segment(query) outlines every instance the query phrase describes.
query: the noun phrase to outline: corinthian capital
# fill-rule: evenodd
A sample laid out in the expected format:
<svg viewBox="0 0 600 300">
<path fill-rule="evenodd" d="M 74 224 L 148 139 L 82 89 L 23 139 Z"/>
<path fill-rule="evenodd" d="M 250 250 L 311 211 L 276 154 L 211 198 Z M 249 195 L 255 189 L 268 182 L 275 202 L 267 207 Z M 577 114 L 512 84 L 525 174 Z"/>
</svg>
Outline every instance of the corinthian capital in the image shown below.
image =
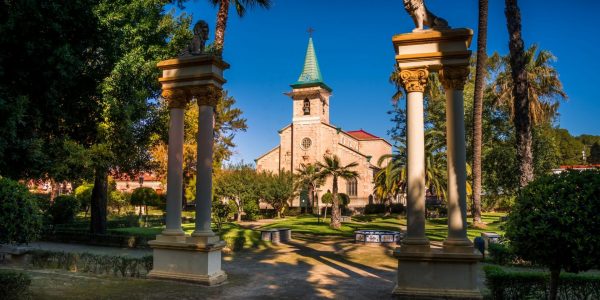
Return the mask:
<svg viewBox="0 0 600 300">
<path fill-rule="evenodd" d="M 439 72 L 441 82 L 445 89 L 463 90 L 470 71 L 468 66 L 454 66 L 450 67 L 443 67 Z"/>
<path fill-rule="evenodd" d="M 420 69 L 411 69 L 401 70 L 400 75 L 401 80 L 404 87 L 407 93 L 414 92 L 424 92 L 427 82 L 429 73 L 427 69 L 424 68 Z"/>
<path fill-rule="evenodd" d="M 215 107 L 220 99 L 222 93 L 221 89 L 213 86 L 207 85 L 209 86 L 198 86 L 189 88 L 189 92 L 192 97 L 196 97 L 198 106 L 210 106 Z"/>
<path fill-rule="evenodd" d="M 161 94 L 163 98 L 167 101 L 169 109 L 170 108 L 179 108 L 183 109 L 185 108 L 188 101 L 187 100 L 187 96 L 185 90 L 177 88 L 173 88 L 175 89 L 164 89 Z"/>
</svg>

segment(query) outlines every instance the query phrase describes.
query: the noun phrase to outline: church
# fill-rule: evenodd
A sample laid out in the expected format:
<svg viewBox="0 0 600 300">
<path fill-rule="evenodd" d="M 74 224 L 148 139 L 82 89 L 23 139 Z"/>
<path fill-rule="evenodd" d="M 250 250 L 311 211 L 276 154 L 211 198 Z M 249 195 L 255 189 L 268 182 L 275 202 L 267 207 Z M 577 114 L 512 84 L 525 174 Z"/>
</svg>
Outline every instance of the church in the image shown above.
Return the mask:
<svg viewBox="0 0 600 300">
<path fill-rule="evenodd" d="M 280 138 L 280 144 L 255 160 L 257 171 L 269 171 L 275 173 L 282 171 L 295 171 L 303 164 L 315 164 L 319 161 L 323 161 L 323 155 L 336 155 L 340 158 L 342 166 L 354 162 L 359 163 L 355 170 L 359 175 L 358 179 L 346 182 L 343 178 L 338 180 L 338 189 L 340 193 L 346 193 L 350 198 L 349 208 L 353 210 L 360 210 L 367 204 L 373 201 L 374 176 L 378 170 L 377 162 L 381 156 L 392 153 L 392 147 L 389 142 L 362 129 L 358 130 L 346 131 L 330 123 L 330 98 L 333 90 L 323 80 L 311 36 L 308 43 L 303 70 L 298 80 L 291 85 L 292 91 L 285 94 L 292 99 L 293 112 L 292 122 L 278 131 Z M 325 207 L 320 201 L 321 196 L 332 189 L 332 179 L 328 178 L 324 184 L 317 188 L 317 195 L 320 207 Z M 293 201 L 294 206 L 300 205 L 305 206 L 305 199 L 297 199 Z"/>
</svg>

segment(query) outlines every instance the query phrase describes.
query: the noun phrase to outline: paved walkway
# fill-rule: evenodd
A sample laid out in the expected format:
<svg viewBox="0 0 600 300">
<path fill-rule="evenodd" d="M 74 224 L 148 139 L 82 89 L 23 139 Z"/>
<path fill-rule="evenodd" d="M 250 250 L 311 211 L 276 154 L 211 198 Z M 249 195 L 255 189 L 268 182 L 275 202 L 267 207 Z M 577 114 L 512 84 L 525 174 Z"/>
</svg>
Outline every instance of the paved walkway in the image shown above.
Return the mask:
<svg viewBox="0 0 600 300">
<path fill-rule="evenodd" d="M 215 287 L 206 287 L 177 282 L 110 277 L 56 270 L 26 270 L 33 278 L 31 290 L 35 299 L 244 299 L 389 299 L 395 282 L 395 273 L 397 262 L 392 256 L 392 249 L 387 247 L 360 246 L 353 243 L 347 238 L 318 237 L 294 235 L 294 240 L 287 244 L 280 245 L 261 250 L 243 251 L 223 256 L 223 269 L 228 273 L 228 280 L 225 284 Z M 61 251 L 86 252 L 101 254 L 140 256 L 150 254 L 150 250 L 141 249 L 127 249 L 43 242 L 31 244 L 34 248 Z"/>
</svg>

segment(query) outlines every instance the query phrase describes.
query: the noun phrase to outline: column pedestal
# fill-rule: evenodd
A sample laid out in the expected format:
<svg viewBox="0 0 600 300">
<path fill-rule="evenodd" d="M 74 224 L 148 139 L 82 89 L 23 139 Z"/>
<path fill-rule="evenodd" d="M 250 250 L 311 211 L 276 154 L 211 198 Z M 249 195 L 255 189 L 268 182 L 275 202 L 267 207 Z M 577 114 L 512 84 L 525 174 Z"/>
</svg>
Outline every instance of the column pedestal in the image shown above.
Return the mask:
<svg viewBox="0 0 600 300">
<path fill-rule="evenodd" d="M 426 252 L 405 252 L 400 248 L 394 252 L 394 256 L 398 259 L 398 272 L 397 283 L 392 293 L 399 299 L 483 299 L 477 286 L 478 263 L 481 258 L 480 254 L 474 250 L 470 253 L 449 253 L 441 249 L 432 249 Z"/>
<path fill-rule="evenodd" d="M 153 269 L 149 273 L 147 277 L 153 279 L 164 279 L 191 282 L 206 285 L 217 285 L 222 283 L 227 279 L 227 275 L 221 268 L 221 251 L 225 244 L 218 236 L 208 237 L 173 237 L 159 235 L 156 239 L 148 243 L 153 250 L 154 262 Z"/>
</svg>

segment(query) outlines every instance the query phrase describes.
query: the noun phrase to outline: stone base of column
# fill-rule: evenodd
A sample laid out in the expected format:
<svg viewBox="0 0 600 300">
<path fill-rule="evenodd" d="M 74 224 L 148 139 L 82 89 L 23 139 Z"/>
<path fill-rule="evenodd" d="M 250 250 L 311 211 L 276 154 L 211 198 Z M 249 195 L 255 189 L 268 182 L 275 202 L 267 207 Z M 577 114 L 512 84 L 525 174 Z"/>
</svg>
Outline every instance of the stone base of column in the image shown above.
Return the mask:
<svg viewBox="0 0 600 300">
<path fill-rule="evenodd" d="M 428 252 L 421 252 L 403 251 L 401 246 L 395 250 L 394 255 L 398 260 L 398 269 L 397 284 L 392 293 L 399 299 L 483 299 L 477 285 L 478 264 L 482 257 L 480 253 L 474 249 L 469 253 L 452 253 L 446 252 L 442 249 L 432 249 Z"/>
<path fill-rule="evenodd" d="M 221 284 L 227 279 L 227 275 L 221 268 L 221 251 L 225 244 L 218 236 L 208 237 L 178 237 L 158 235 L 156 240 L 147 242 L 153 250 L 153 269 L 149 273 L 147 277 L 153 279 L 157 279 L 183 281 L 211 286 Z"/>
</svg>

